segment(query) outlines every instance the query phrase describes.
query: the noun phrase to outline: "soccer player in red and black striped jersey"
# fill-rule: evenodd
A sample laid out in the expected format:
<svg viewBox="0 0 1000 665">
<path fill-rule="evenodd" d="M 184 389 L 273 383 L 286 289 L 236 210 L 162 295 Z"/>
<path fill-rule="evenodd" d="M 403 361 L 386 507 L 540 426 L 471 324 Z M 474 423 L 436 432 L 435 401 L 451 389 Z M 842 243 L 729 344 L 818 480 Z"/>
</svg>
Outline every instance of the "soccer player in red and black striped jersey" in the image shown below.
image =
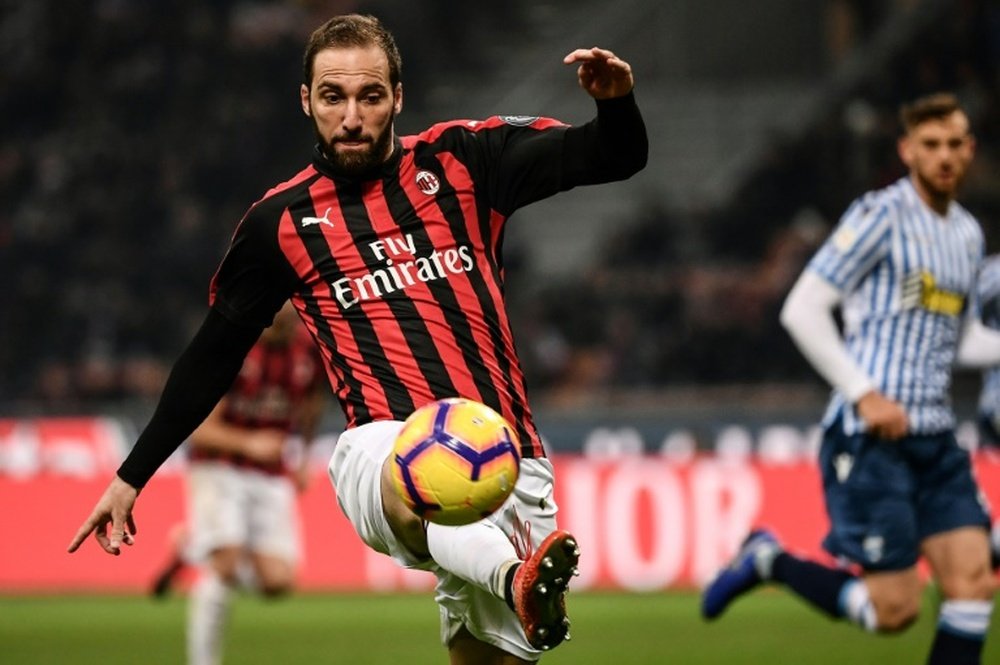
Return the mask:
<svg viewBox="0 0 1000 665">
<path fill-rule="evenodd" d="M 188 534 L 175 545 L 174 557 L 158 577 L 155 590 L 164 593 L 173 576 L 190 563 L 198 566 L 199 574 L 190 594 L 187 637 L 189 665 L 214 665 L 220 661 L 225 626 L 233 588 L 245 580 L 242 571 L 253 572 L 251 589 L 273 598 L 291 591 L 301 550 L 295 492 L 305 487 L 308 456 L 305 452 L 312 440 L 325 400 L 326 389 L 316 348 L 289 301 L 249 352 L 232 387 L 190 438 Z M 293 433 L 300 434 L 304 447 L 296 464 L 290 466 L 286 449 Z"/>
<path fill-rule="evenodd" d="M 401 60 L 392 36 L 372 16 L 336 16 L 314 32 L 305 51 L 301 106 L 314 125 L 318 142 L 310 165 L 252 206 L 240 224 L 211 286 L 211 305 L 204 324 L 176 364 L 151 421 L 69 547 L 73 552 L 91 532 L 109 554 L 133 542 L 132 508 L 138 492 L 165 459 L 209 411 L 236 374 L 244 354 L 284 300 L 290 298 L 321 349 L 329 379 L 347 417 L 348 428 L 338 442 L 329 470 L 340 504 L 365 543 L 407 565 L 436 571 L 445 639 L 453 663 L 531 662 L 568 635 L 562 592 L 579 555 L 571 535 L 556 528 L 551 471 L 527 403 L 525 386 L 503 300 L 502 238 L 505 222 L 518 208 L 574 187 L 626 179 L 645 166 L 648 147 L 644 124 L 634 98 L 632 68 L 610 51 L 596 47 L 569 52 L 563 63 L 576 65 L 579 84 L 596 102 L 596 118 L 576 128 L 548 118 L 508 116 L 440 123 L 415 136 L 396 137 L 392 122 L 402 108 Z M 488 519 L 461 528 L 424 524 L 405 508 L 389 486 L 387 461 L 395 433 L 412 410 L 436 398 L 463 396 L 491 406 L 513 424 L 522 444 L 522 470 L 512 501 Z"/>
</svg>

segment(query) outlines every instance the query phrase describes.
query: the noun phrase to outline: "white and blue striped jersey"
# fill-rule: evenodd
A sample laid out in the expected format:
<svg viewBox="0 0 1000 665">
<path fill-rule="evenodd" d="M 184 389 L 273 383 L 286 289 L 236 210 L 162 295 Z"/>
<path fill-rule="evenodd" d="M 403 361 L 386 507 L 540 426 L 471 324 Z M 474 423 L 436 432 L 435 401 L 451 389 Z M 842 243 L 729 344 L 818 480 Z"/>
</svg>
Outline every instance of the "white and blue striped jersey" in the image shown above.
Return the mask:
<svg viewBox="0 0 1000 665">
<path fill-rule="evenodd" d="M 1000 330 L 1000 255 L 992 255 L 984 260 L 978 281 L 977 292 L 981 309 L 982 321 L 989 328 Z M 983 372 L 983 383 L 978 406 L 980 413 L 994 417 L 1000 413 L 1000 367 L 993 367 Z"/>
<path fill-rule="evenodd" d="M 944 218 L 928 207 L 920 198 L 908 176 L 881 190 L 869 192 L 852 203 L 835 230 L 807 266 L 843 292 L 844 337 L 849 353 L 884 395 L 899 402 L 907 411 L 911 434 L 931 434 L 955 428 L 955 420 L 949 393 L 952 368 L 964 316 L 969 307 L 978 308 L 975 290 L 977 276 L 985 253 L 982 230 L 973 216 L 956 202 L 952 202 Z M 864 425 L 842 395 L 835 391 L 823 421 L 826 426 L 843 414 L 845 433 L 854 434 L 864 430 Z"/>
</svg>

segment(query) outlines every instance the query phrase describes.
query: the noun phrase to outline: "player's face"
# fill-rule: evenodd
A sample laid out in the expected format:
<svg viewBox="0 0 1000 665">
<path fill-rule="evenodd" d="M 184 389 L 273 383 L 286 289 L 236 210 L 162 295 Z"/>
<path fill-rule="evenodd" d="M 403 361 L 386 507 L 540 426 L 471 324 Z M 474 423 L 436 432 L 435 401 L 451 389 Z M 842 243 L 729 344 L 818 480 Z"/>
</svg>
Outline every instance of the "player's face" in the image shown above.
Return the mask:
<svg viewBox="0 0 1000 665">
<path fill-rule="evenodd" d="M 974 155 L 975 142 L 969 131 L 968 119 L 962 111 L 956 111 L 945 118 L 926 121 L 910 130 L 900 141 L 899 150 L 902 159 L 909 169 L 916 186 L 923 196 L 933 202 L 946 202 L 953 199 Z"/>
<path fill-rule="evenodd" d="M 311 86 L 301 86 L 301 99 L 303 111 L 312 118 L 320 146 L 333 165 L 346 176 L 357 176 L 369 173 L 389 157 L 393 146 L 393 119 L 402 107 L 402 85 L 391 86 L 388 60 L 382 50 L 376 46 L 365 47 L 331 48 L 320 51 L 315 56 Z"/>
</svg>

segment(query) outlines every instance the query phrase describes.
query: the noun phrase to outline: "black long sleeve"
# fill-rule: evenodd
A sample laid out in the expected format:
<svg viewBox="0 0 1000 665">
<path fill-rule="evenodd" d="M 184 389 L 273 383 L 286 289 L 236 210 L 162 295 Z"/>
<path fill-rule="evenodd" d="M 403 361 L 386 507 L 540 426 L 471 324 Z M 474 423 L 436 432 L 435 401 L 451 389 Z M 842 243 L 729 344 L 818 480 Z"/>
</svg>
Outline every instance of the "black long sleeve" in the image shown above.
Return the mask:
<svg viewBox="0 0 1000 665">
<path fill-rule="evenodd" d="M 648 138 L 645 125 L 635 99 L 634 92 L 621 97 L 596 101 L 597 113 L 595 118 L 582 126 L 568 129 L 566 133 L 565 150 L 566 162 L 565 184 L 578 185 L 592 184 L 626 179 L 644 168 L 648 158 Z"/>
<path fill-rule="evenodd" d="M 204 420 L 232 384 L 240 369 L 245 356 L 258 338 L 264 328 L 244 327 L 233 323 L 214 309 L 210 309 L 200 329 L 175 364 L 166 383 L 155 412 L 130 453 L 116 472 L 123 481 L 136 488 L 142 488 L 159 467 Z"/>
<path fill-rule="evenodd" d="M 645 167 L 648 157 L 648 138 L 644 122 L 633 92 L 621 97 L 596 101 L 596 116 L 585 124 L 573 127 L 564 126 L 526 129 L 517 122 L 490 132 L 470 132 L 482 142 L 488 155 L 499 155 L 499 164 L 487 177 L 490 184 L 490 199 L 496 210 L 507 216 L 526 205 L 578 186 L 605 183 L 627 179 Z"/>
</svg>

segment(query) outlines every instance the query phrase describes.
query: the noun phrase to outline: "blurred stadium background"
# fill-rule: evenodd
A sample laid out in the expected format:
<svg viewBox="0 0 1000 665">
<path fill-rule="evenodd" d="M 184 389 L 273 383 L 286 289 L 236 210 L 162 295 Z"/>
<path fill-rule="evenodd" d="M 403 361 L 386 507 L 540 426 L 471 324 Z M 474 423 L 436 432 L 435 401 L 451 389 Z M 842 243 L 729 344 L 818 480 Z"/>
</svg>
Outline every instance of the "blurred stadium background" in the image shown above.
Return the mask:
<svg viewBox="0 0 1000 665">
<path fill-rule="evenodd" d="M 971 111 L 980 151 L 961 200 L 984 224 L 989 252 L 1000 251 L 1000 9 L 993 0 L 554 0 L 472 3 L 459 0 L 352 0 L 246 1 L 8 0 L 0 4 L 0 478 L 0 525 L 10 536 L 0 550 L 0 614 L 46 617 L 0 627 L 0 644 L 29 644 L 13 662 L 61 662 L 31 626 L 59 625 L 58 592 L 140 592 L 165 552 L 167 531 L 183 514 L 182 456 L 176 456 L 143 494 L 142 545 L 114 562 L 85 551 L 70 559 L 62 550 L 150 413 L 166 373 L 204 314 L 209 280 L 246 205 L 305 163 L 313 137 L 297 103 L 302 45 L 310 30 L 335 12 L 375 12 L 395 31 L 404 57 L 405 106 L 397 131 L 412 133 L 437 120 L 502 113 L 544 115 L 582 123 L 592 112 L 560 58 L 575 46 L 606 45 L 632 63 L 651 140 L 651 163 L 639 176 L 618 187 L 573 192 L 519 212 L 507 228 L 510 309 L 540 426 L 558 460 L 564 519 L 590 549 L 582 587 L 632 602 L 640 608 L 683 607 L 662 620 L 685 628 L 654 637 L 649 630 L 621 639 L 660 644 L 682 662 L 749 662 L 764 630 L 751 610 L 732 657 L 669 651 L 678 635 L 715 641 L 696 620 L 694 596 L 647 593 L 695 587 L 729 552 L 750 523 L 764 519 L 790 534 L 791 544 L 813 552 L 824 527 L 812 454 L 826 389 L 778 326 L 776 310 L 802 266 L 854 195 L 902 175 L 894 149 L 897 104 L 925 92 L 954 89 Z M 303 499 L 308 543 L 303 585 L 310 590 L 401 592 L 428 584 L 368 558 L 340 521 L 322 467 L 341 422 L 332 403 L 316 457 L 316 482 Z M 816 644 L 850 642 L 854 634 L 805 615 L 802 662 L 824 662 Z M 973 412 L 979 376 L 959 373 L 954 392 L 962 442 L 976 448 Z M 173 630 L 165 637 L 180 659 L 181 608 L 168 605 L 106 616 L 140 618 L 150 610 Z M 1000 500 L 1000 463 L 981 455 L 978 466 L 996 505 Z M 81 663 L 102 643 L 65 629 Z M 908 637 L 918 655 L 931 637 L 927 619 Z M 775 595 L 756 605 L 765 618 L 789 609 Z M 593 635 L 633 611 L 611 610 L 594 621 Z M 95 599 L 71 597 L 71 611 L 90 615 Z M 425 592 L 418 603 L 433 632 L 434 611 Z M 311 662 L 332 648 L 328 644 L 296 661 Z"/>
</svg>

